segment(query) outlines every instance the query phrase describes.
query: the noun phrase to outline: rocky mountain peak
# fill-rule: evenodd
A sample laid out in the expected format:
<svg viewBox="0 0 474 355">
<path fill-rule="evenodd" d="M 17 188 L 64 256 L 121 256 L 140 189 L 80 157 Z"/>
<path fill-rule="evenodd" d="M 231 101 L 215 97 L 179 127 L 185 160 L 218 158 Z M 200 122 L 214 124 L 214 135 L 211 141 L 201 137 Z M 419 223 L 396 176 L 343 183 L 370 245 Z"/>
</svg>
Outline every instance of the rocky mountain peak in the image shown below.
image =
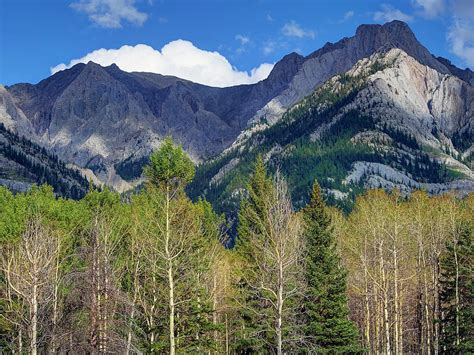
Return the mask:
<svg viewBox="0 0 474 355">
<path fill-rule="evenodd" d="M 305 58 L 301 55 L 295 52 L 293 52 L 283 57 L 280 61 L 278 61 L 275 65 L 270 74 L 267 80 L 271 81 L 275 80 L 288 82 L 296 73 L 304 62 Z"/>
</svg>

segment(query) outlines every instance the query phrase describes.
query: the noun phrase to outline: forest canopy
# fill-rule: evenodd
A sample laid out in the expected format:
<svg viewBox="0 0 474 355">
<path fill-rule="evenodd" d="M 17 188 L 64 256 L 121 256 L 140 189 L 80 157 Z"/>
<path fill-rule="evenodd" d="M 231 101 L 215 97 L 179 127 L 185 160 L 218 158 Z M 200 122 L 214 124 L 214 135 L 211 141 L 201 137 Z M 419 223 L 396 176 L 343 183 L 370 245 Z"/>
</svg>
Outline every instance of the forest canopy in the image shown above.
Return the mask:
<svg viewBox="0 0 474 355">
<path fill-rule="evenodd" d="M 0 350 L 9 353 L 201 353 L 397 353 L 406 352 L 465 353 L 474 351 L 473 276 L 474 195 L 460 198 L 450 195 L 432 197 L 419 190 L 407 198 L 394 191 L 371 190 L 359 197 L 352 212 L 347 215 L 336 209 L 327 207 L 320 187 L 315 181 L 307 206 L 295 212 L 283 173 L 269 174 L 261 157 L 257 157 L 239 208 L 235 247 L 225 248 L 229 228 L 224 217 L 215 213 L 210 203 L 204 200 L 192 202 L 184 191 L 194 174 L 194 166 L 182 149 L 168 138 L 159 150 L 153 153 L 144 171 L 149 180 L 144 189 L 125 198 L 107 189 L 99 191 L 92 188 L 85 197 L 77 201 L 57 197 L 49 186 L 34 187 L 28 192 L 14 194 L 0 187 Z"/>
</svg>

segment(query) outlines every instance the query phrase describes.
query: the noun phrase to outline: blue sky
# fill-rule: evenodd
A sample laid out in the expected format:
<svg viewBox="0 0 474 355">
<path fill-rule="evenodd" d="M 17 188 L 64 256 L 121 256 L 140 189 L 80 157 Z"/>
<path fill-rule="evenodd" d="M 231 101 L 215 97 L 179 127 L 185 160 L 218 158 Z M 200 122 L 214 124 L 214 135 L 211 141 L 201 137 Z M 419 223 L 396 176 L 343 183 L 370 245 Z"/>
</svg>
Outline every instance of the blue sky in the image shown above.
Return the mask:
<svg viewBox="0 0 474 355">
<path fill-rule="evenodd" d="M 273 0 L 60 0 L 0 0 L 0 83 L 7 85 L 19 82 L 35 83 L 48 76 L 77 62 L 92 60 L 105 65 L 115 62 L 124 70 L 152 71 L 179 76 L 210 85 L 225 86 L 258 81 L 266 76 L 274 63 L 293 50 L 306 55 L 319 48 L 328 41 L 334 42 L 345 36 L 352 36 L 357 26 L 363 23 L 382 23 L 394 19 L 407 21 L 417 37 L 433 54 L 444 56 L 462 68 L 468 66 L 474 69 L 474 0 L 435 0 L 377 1 L 335 0 L 325 1 Z"/>
</svg>

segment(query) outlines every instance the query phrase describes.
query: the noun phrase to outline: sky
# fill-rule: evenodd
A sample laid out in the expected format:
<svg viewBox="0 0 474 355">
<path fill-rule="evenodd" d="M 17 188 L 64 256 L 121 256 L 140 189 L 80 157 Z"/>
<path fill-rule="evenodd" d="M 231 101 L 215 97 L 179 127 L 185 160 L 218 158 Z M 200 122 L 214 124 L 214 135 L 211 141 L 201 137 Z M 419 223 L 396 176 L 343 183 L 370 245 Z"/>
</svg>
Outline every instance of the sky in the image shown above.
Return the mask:
<svg viewBox="0 0 474 355">
<path fill-rule="evenodd" d="M 208 85 L 222 87 L 256 82 L 265 78 L 277 61 L 290 52 L 307 55 L 329 42 L 354 35 L 357 26 L 364 23 L 383 23 L 396 19 L 407 22 L 421 43 L 435 55 L 447 58 L 461 68 L 469 67 L 474 70 L 474 0 L 306 0 L 42 0 L 0 0 L 0 84 L 7 85 L 22 82 L 36 83 L 54 73 L 80 62 L 93 61 L 105 66 L 115 63 L 124 71 L 146 71 L 176 76 Z"/>
</svg>

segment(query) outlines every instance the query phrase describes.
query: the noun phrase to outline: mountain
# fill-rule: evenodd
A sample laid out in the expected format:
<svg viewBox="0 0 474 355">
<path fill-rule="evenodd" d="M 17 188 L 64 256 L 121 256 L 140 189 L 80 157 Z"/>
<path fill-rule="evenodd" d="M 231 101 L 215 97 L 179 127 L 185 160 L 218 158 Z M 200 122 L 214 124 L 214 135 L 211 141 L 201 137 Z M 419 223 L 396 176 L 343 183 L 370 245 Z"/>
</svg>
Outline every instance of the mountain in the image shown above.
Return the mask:
<svg viewBox="0 0 474 355">
<path fill-rule="evenodd" d="M 91 62 L 86 65 L 80 64 L 52 76 L 35 85 L 27 84 L 18 84 L 7 88 L 15 103 L 28 119 L 34 131 L 32 139 L 47 147 L 63 159 L 83 168 L 92 170 L 101 181 L 123 190 L 131 187 L 125 180 L 137 177 L 141 171 L 144 160 L 154 148 L 158 147 L 164 136 L 170 134 L 181 143 L 193 159 L 197 162 L 219 153 L 232 143 L 254 113 L 273 97 L 283 90 L 297 69 L 301 58 L 297 55 L 289 55 L 278 64 L 268 79 L 254 85 L 245 85 L 221 89 L 201 85 L 177 78 L 148 73 L 126 73 L 114 65 L 105 68 Z M 19 121 L 15 127 L 22 128 L 23 124 Z M 140 169 L 133 169 L 136 162 Z"/>
<path fill-rule="evenodd" d="M 261 154 L 271 169 L 280 169 L 288 179 L 294 202 L 298 207 L 305 204 L 314 179 L 318 179 L 333 203 L 344 204 L 351 201 L 364 188 L 397 188 L 406 194 L 414 188 L 425 189 L 432 193 L 456 191 L 462 194 L 474 191 L 474 87 L 453 74 L 444 74 L 414 58 L 401 49 L 384 46 L 367 58 L 361 59 L 349 70 L 333 77 L 284 113 L 281 119 L 272 124 L 263 119 L 243 131 L 239 140 L 217 157 L 201 166 L 190 190 L 192 196 L 203 195 L 224 210 L 234 210 L 242 190 L 244 178 L 250 171 L 257 155 Z"/>
<path fill-rule="evenodd" d="M 452 188 L 464 191 L 471 191 L 473 139 L 473 95 L 474 73 L 468 69 L 459 69 L 443 58 L 433 56 L 418 40 L 405 22 L 394 21 L 381 25 L 360 25 L 353 36 L 325 46 L 305 57 L 292 52 L 277 63 L 267 79 L 255 84 L 223 88 L 213 88 L 173 77 L 149 73 L 123 72 L 115 65 L 104 67 L 91 62 L 59 72 L 37 84 L 17 84 L 3 89 L 3 110 L 10 113 L 0 116 L 0 120 L 12 131 L 22 134 L 85 173 L 123 192 L 141 182 L 141 170 L 152 150 L 158 147 L 164 136 L 171 134 L 200 166 L 196 180 L 189 190 L 196 196 L 203 193 L 213 201 L 229 201 L 230 196 L 237 196 L 242 186 L 241 176 L 250 170 L 250 162 L 260 151 L 273 166 L 279 165 L 290 178 L 294 199 L 303 201 L 306 185 L 315 177 L 328 180 L 322 184 L 332 197 L 344 198 L 367 186 L 397 186 L 407 190 L 415 186 L 427 188 L 434 192 Z"/>
</svg>

